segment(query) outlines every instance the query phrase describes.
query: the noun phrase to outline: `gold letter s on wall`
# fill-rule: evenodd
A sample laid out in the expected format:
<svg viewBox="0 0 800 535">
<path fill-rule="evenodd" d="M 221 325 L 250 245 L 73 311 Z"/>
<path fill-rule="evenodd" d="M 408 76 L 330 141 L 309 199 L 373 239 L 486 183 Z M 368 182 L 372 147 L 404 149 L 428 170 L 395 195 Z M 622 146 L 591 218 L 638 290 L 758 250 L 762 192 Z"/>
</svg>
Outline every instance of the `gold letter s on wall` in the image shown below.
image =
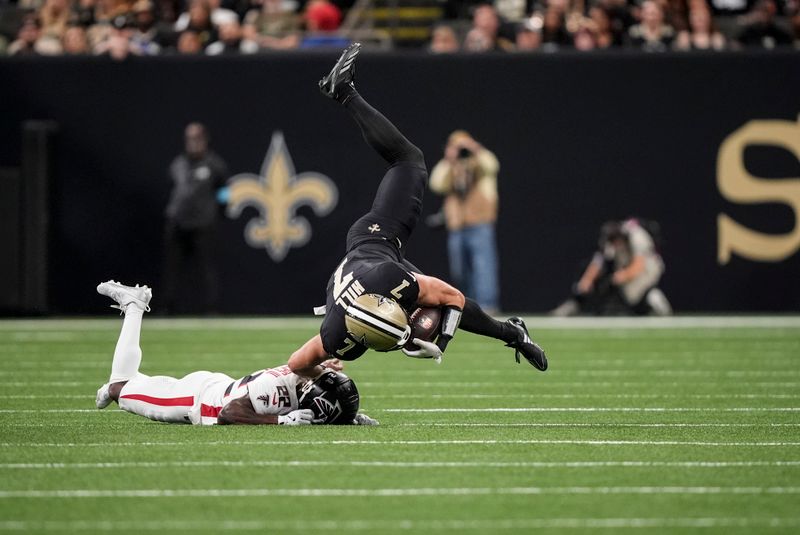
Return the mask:
<svg viewBox="0 0 800 535">
<path fill-rule="evenodd" d="M 748 172 L 744 163 L 744 151 L 748 145 L 767 145 L 780 147 L 791 152 L 800 160 L 800 123 L 778 120 L 749 121 L 726 138 L 720 147 L 717 163 L 717 185 L 722 196 L 731 202 L 743 204 L 777 202 L 789 205 L 794 212 L 795 224 L 791 232 L 784 234 L 770 234 L 754 231 L 738 223 L 723 213 L 718 214 L 718 262 L 723 265 L 729 263 L 731 253 L 752 260 L 766 262 L 778 262 L 794 254 L 800 247 L 800 177 L 772 180 L 755 177 Z"/>
</svg>

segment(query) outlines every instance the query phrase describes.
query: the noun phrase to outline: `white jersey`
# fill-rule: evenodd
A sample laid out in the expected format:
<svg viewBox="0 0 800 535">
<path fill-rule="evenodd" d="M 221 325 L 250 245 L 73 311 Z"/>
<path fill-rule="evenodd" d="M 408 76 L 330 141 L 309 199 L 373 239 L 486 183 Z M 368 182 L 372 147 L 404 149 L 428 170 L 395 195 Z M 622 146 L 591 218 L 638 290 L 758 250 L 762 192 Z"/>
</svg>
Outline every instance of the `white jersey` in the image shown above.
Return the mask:
<svg viewBox="0 0 800 535">
<path fill-rule="evenodd" d="M 248 396 L 257 414 L 266 415 L 284 415 L 298 408 L 297 387 L 305 381 L 292 372 L 288 365 L 275 368 L 260 370 L 234 381 L 221 380 L 207 382 L 197 397 L 194 405 L 189 413 L 189 419 L 193 424 L 206 425 L 216 425 L 219 413 L 232 400 Z"/>
</svg>

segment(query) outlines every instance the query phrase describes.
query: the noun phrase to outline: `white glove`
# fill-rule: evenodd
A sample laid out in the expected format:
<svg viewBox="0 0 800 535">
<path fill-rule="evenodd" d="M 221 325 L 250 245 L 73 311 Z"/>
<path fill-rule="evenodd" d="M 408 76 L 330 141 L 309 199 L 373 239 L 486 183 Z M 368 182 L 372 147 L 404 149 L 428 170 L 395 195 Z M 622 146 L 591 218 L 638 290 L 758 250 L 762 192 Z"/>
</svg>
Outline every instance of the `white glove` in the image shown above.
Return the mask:
<svg viewBox="0 0 800 535">
<path fill-rule="evenodd" d="M 402 349 L 403 353 L 409 357 L 425 359 L 428 358 L 432 358 L 438 364 L 440 364 L 442 359 L 443 354 L 440 348 L 435 343 L 422 340 L 418 338 L 414 338 L 411 342 L 417 345 L 420 349 L 411 351 L 405 348 Z"/>
<path fill-rule="evenodd" d="M 361 413 L 357 413 L 353 421 L 353 425 L 366 425 L 375 426 L 379 425 L 379 421 L 371 418 L 365 414 Z"/>
<path fill-rule="evenodd" d="M 311 425 L 314 417 L 313 411 L 309 409 L 304 409 L 300 410 L 296 410 L 291 412 L 286 415 L 278 415 L 278 424 L 283 425 L 289 425 L 293 426 L 300 425 Z"/>
</svg>

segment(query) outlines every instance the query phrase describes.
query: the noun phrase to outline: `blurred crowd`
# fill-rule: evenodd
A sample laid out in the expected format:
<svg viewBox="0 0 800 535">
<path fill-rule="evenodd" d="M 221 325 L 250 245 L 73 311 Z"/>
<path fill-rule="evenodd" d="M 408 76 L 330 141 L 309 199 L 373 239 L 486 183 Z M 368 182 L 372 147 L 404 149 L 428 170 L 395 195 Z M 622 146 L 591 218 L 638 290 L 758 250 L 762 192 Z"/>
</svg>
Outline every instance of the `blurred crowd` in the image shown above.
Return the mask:
<svg viewBox="0 0 800 535">
<path fill-rule="evenodd" d="M 346 22 L 349 11 L 371 4 L 350 0 L 67 0 L 0 0 L 0 55 L 104 55 L 121 60 L 133 55 L 144 56 L 167 54 L 195 55 L 251 54 L 271 50 L 286 50 L 326 46 L 340 47 L 359 37 Z M 431 53 L 478 52 L 511 52 L 573 50 L 583 51 L 623 48 L 654 52 L 672 50 L 713 50 L 755 48 L 800 48 L 800 0 L 499 0 L 484 2 L 433 0 L 441 8 L 442 18 L 429 26 L 430 39 L 419 44 Z M 381 3 L 402 7 L 403 1 Z"/>
</svg>

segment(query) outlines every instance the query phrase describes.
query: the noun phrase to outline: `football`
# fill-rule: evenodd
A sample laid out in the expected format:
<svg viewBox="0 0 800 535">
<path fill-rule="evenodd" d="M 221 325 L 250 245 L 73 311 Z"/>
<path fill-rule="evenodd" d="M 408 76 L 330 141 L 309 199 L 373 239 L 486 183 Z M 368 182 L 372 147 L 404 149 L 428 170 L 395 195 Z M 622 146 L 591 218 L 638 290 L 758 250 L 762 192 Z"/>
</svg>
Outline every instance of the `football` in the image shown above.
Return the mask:
<svg viewBox="0 0 800 535">
<path fill-rule="evenodd" d="M 428 341 L 434 341 L 439 332 L 439 327 L 441 319 L 441 310 L 437 307 L 419 307 L 410 316 L 411 338 L 417 338 Z M 414 344 L 409 342 L 406 347 L 411 350 L 420 349 Z"/>
</svg>

